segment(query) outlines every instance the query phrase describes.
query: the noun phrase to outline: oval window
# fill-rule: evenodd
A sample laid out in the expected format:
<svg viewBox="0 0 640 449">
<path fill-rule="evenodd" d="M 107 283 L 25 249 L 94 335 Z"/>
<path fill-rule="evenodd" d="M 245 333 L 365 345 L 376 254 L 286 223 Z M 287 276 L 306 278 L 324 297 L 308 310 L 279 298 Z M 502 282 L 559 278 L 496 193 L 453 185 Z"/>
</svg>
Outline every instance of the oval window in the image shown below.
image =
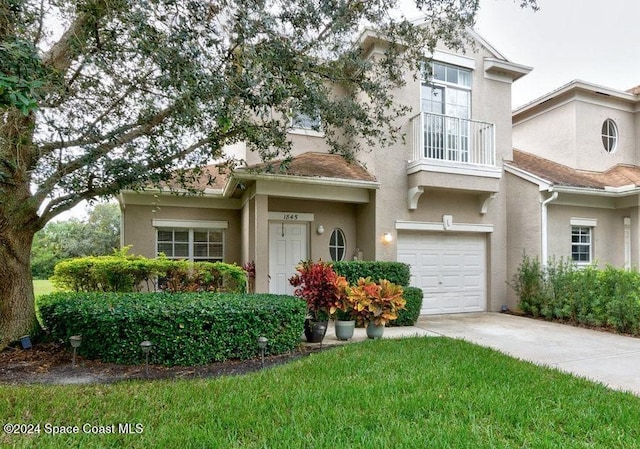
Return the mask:
<svg viewBox="0 0 640 449">
<path fill-rule="evenodd" d="M 344 260 L 345 255 L 346 251 L 346 242 L 344 234 L 342 230 L 337 228 L 332 231 L 330 238 L 329 246 L 330 256 L 332 261 L 340 261 Z"/>
<path fill-rule="evenodd" d="M 615 123 L 612 119 L 608 119 L 603 122 L 602 128 L 602 139 L 603 145 L 606 151 L 610 153 L 614 152 L 617 146 L 618 132 L 617 127 Z"/>
</svg>

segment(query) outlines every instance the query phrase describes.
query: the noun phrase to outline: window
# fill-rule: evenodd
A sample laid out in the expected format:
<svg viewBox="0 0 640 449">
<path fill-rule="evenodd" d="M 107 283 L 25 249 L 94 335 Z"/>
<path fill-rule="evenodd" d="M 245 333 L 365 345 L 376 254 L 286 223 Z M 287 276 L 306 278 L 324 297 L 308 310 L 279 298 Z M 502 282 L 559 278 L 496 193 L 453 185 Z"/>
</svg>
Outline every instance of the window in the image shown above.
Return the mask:
<svg viewBox="0 0 640 449">
<path fill-rule="evenodd" d="M 591 263 L 592 259 L 592 228 L 583 226 L 572 226 L 571 231 L 571 257 L 574 262 L 581 265 Z"/>
<path fill-rule="evenodd" d="M 224 249 L 224 231 L 221 229 L 196 229 L 174 228 L 157 228 L 157 254 L 164 253 L 168 258 L 175 259 L 186 259 L 192 261 L 206 261 L 210 262 L 223 261 Z"/>
<path fill-rule="evenodd" d="M 330 256 L 332 261 L 340 261 L 344 260 L 345 255 L 346 251 L 346 242 L 344 234 L 341 229 L 336 228 L 332 232 L 330 239 L 329 248 Z"/>
<path fill-rule="evenodd" d="M 310 115 L 302 113 L 298 113 L 293 116 L 291 126 L 293 128 L 309 130 L 320 131 L 320 119 L 319 115 L 310 116 Z"/>
<path fill-rule="evenodd" d="M 603 122 L 602 128 L 602 139 L 603 145 L 606 151 L 610 153 L 614 152 L 617 146 L 618 135 L 618 131 L 617 127 L 615 123 L 612 119 L 608 119 Z"/>
<path fill-rule="evenodd" d="M 439 159 L 462 162 L 467 162 L 469 153 L 469 120 L 471 116 L 471 70 L 438 62 L 432 62 L 430 71 L 423 76 L 421 95 L 421 108 L 424 115 L 424 127 L 425 157 Z"/>
</svg>

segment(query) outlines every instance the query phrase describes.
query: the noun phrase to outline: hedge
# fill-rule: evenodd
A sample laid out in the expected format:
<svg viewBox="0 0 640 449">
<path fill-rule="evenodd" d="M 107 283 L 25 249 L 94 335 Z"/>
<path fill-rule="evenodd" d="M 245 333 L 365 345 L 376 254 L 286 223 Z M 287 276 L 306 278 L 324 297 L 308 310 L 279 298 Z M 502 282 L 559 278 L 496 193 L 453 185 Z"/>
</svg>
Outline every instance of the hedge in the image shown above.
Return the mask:
<svg viewBox="0 0 640 449">
<path fill-rule="evenodd" d="M 56 293 L 39 297 L 37 304 L 44 326 L 54 339 L 65 342 L 73 335 L 82 335 L 82 343 L 78 351 L 83 357 L 121 364 L 138 364 L 145 360 L 138 344 L 147 339 L 155 344 L 149 361 L 158 364 L 191 366 L 232 359 L 247 359 L 258 355 L 257 340 L 260 335 L 268 338 L 267 354 L 280 354 L 291 350 L 298 346 L 303 329 L 306 312 L 306 303 L 296 297 L 264 294 L 255 295 L 196 293 L 173 294 L 161 293 Z"/>
<path fill-rule="evenodd" d="M 530 258 L 525 255 L 511 283 L 512 287 L 520 297 L 519 306 L 523 313 L 536 317 L 560 320 L 582 325 L 607 327 L 619 332 L 640 335 L 640 273 L 634 270 L 624 270 L 609 266 L 602 271 L 593 266 L 578 268 L 572 262 L 552 260 L 544 267 L 537 258 Z"/>
<path fill-rule="evenodd" d="M 331 263 L 337 274 L 344 276 L 351 285 L 355 285 L 360 277 L 364 278 L 369 277 L 373 280 L 386 279 L 393 283 L 404 287 L 409 286 L 410 278 L 410 266 L 406 263 L 383 261 L 339 261 Z"/>
<path fill-rule="evenodd" d="M 406 301 L 405 309 L 401 309 L 396 320 L 390 321 L 387 325 L 388 327 L 399 326 L 413 326 L 419 318 L 422 305 L 423 296 L 423 292 L 420 288 L 414 287 L 403 287 L 403 296 Z"/>
<path fill-rule="evenodd" d="M 222 291 L 239 293 L 245 291 L 247 283 L 246 272 L 238 265 L 219 262 L 191 262 L 160 257 L 153 259 L 126 254 L 127 248 L 110 256 L 86 257 L 71 259 L 60 262 L 55 266 L 54 275 L 51 279 L 54 285 L 61 290 L 80 292 L 132 292 L 144 289 L 149 291 L 166 290 L 172 292 Z"/>
</svg>

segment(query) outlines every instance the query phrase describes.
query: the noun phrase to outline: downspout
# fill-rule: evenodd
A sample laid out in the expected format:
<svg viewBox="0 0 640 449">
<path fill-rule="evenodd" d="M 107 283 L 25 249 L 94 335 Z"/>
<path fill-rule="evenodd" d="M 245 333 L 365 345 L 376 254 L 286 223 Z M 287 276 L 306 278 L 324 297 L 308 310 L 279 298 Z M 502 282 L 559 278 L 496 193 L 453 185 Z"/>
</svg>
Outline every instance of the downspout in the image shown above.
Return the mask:
<svg viewBox="0 0 640 449">
<path fill-rule="evenodd" d="M 551 196 L 542 202 L 541 213 L 541 259 L 542 265 L 546 267 L 548 259 L 548 204 L 556 200 L 558 196 L 558 191 L 552 191 L 552 187 L 548 190 L 552 192 Z"/>
</svg>

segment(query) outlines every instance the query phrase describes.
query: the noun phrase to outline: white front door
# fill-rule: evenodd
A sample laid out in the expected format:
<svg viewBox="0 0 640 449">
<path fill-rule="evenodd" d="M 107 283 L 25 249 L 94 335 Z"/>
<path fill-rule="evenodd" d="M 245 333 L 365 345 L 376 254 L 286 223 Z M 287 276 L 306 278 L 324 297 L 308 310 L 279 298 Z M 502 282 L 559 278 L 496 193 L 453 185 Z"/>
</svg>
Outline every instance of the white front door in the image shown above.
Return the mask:
<svg viewBox="0 0 640 449">
<path fill-rule="evenodd" d="M 296 272 L 295 268 L 299 262 L 308 258 L 308 239 L 307 235 L 308 223 L 297 223 L 273 222 L 269 224 L 269 292 L 276 294 L 293 294 L 294 288 L 290 285 L 289 280 Z"/>
</svg>

